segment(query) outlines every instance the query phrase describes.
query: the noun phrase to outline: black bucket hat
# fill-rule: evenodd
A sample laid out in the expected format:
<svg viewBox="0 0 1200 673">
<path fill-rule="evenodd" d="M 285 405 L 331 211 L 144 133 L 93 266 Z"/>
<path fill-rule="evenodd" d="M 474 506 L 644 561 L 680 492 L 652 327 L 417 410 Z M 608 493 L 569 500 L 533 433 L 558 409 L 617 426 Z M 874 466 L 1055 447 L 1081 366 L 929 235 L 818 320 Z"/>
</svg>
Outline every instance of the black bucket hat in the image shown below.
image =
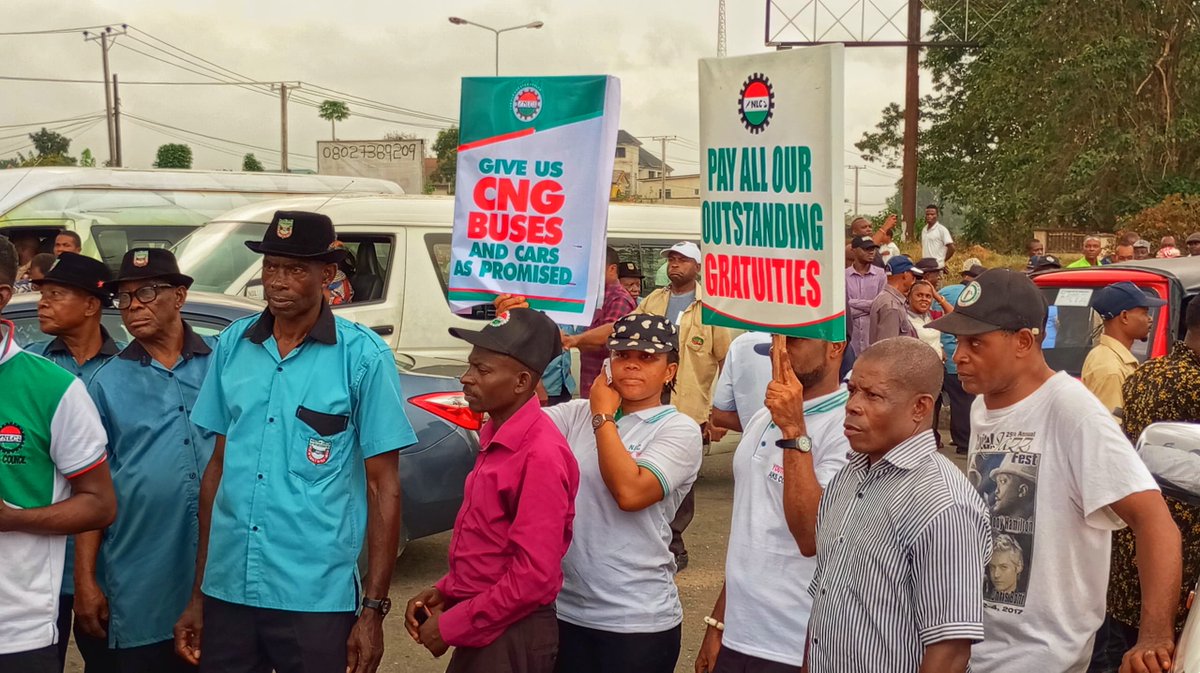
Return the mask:
<svg viewBox="0 0 1200 673">
<path fill-rule="evenodd" d="M 100 261 L 77 253 L 62 252 L 43 278 L 33 283 L 37 288 L 46 283 L 65 285 L 81 289 L 99 298 L 106 306 L 110 302 L 111 296 L 105 285 L 111 280 L 112 275 L 107 265 Z"/>
<path fill-rule="evenodd" d="M 614 323 L 613 332 L 607 344 L 610 351 L 636 351 L 650 353 L 665 353 L 679 350 L 678 331 L 675 325 L 663 316 L 636 313 L 627 315 Z"/>
<path fill-rule="evenodd" d="M 150 279 L 162 279 L 173 285 L 189 288 L 195 280 L 191 277 L 181 273 L 175 256 L 170 250 L 163 248 L 136 248 L 128 250 L 122 260 L 117 277 L 107 282 L 104 287 L 110 292 L 115 292 L 120 282 Z"/>
<path fill-rule="evenodd" d="M 301 259 L 334 263 L 340 263 L 348 254 L 344 248 L 335 247 L 336 236 L 333 224 L 330 218 L 322 214 L 303 211 L 277 211 L 274 216 L 261 242 L 248 241 L 244 244 L 255 253 Z"/>
</svg>

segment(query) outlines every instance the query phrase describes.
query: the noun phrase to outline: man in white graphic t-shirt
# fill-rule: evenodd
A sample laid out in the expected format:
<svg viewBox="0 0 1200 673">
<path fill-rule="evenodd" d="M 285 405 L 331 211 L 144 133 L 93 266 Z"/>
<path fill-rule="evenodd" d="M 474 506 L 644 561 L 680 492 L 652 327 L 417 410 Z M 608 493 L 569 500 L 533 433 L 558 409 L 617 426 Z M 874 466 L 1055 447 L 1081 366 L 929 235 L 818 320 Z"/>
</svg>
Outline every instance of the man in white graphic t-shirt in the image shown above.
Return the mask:
<svg viewBox="0 0 1200 673">
<path fill-rule="evenodd" d="M 725 568 L 725 584 L 711 615 L 705 618 L 707 629 L 695 666 L 697 673 L 798 672 L 804 663 L 805 642 L 812 600 L 807 589 L 816 568 L 815 551 L 816 514 L 823 487 L 846 465 L 850 446 L 843 429 L 848 392 L 839 375 L 845 343 L 777 336 L 771 342 L 755 345 L 758 355 L 771 357 L 772 377 L 765 390 L 765 407 L 754 414 L 745 428 L 733 460 L 735 482 L 732 521 Z"/>
<path fill-rule="evenodd" d="M 1128 525 L 1136 537 L 1143 604 L 1138 642 L 1126 653 L 1121 672 L 1169 671 L 1174 653 L 1173 623 L 1181 579 L 1181 539 L 1156 484 L 1107 409 L 1079 381 L 1047 367 L 1041 346 L 1048 310 L 1039 290 L 1024 274 L 996 268 L 982 274 L 961 293 L 953 312 L 929 325 L 959 339 L 954 359 L 964 390 L 978 396 L 971 411 L 970 478 L 992 511 L 993 555 L 984 592 L 985 639 L 972 649 L 971 668 L 975 673 L 1042 671 L 1081 673 L 1087 669 L 1095 631 L 1103 622 L 1112 531 Z"/>
</svg>

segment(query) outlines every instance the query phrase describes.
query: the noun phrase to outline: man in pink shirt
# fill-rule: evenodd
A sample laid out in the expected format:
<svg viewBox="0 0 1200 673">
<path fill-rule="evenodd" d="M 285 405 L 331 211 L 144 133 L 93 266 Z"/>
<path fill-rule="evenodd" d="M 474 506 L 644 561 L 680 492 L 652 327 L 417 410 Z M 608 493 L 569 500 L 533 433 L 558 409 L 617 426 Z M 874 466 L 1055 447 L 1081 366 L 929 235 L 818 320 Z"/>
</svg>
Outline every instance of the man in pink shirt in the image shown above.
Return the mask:
<svg viewBox="0 0 1200 673">
<path fill-rule="evenodd" d="M 554 602 L 564 582 L 560 563 L 570 544 L 579 476 L 578 464 L 561 433 L 541 408 L 535 392 L 544 369 L 562 350 L 558 327 L 544 314 L 522 307 L 501 313 L 480 331 L 450 328 L 451 335 L 473 344 L 468 370 L 461 378 L 465 398 L 473 411 L 490 415 L 480 432 L 481 450 L 465 485 L 464 500 L 453 530 L 447 575 L 409 601 L 405 616 L 408 633 L 437 657 L 455 647 L 447 673 L 507 671 L 527 673 L 552 673 L 559 643 Z"/>
</svg>

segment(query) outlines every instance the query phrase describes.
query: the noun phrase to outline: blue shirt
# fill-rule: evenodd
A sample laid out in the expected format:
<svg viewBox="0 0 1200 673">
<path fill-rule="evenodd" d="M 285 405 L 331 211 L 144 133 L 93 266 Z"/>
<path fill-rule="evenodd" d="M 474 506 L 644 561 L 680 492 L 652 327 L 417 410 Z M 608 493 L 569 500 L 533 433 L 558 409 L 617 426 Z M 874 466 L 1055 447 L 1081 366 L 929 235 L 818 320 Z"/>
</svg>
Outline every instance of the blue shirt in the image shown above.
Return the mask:
<svg viewBox="0 0 1200 673">
<path fill-rule="evenodd" d="M 193 423 L 226 437 L 222 479 L 213 504 L 207 562 L 201 591 L 208 596 L 240 605 L 303 612 L 347 612 L 357 609 L 357 560 L 364 542 L 367 502 L 364 460 L 415 443 L 416 438 L 404 412 L 398 372 L 390 348 L 370 329 L 334 316 L 326 305 L 305 341 L 282 359 L 273 333 L 274 319 L 269 311 L 233 322 L 222 334 L 192 414 Z"/>
<path fill-rule="evenodd" d="M 192 424 L 188 417 L 206 375 L 216 339 L 199 337 L 185 324 L 184 347 L 180 359 L 171 370 L 154 360 L 139 342 L 135 341 L 97 371 L 88 387 L 108 436 L 108 459 L 118 503 L 118 516 L 105 532 L 97 565 L 109 603 L 110 617 L 108 635 L 110 648 L 131 648 L 173 639 L 173 626 L 190 599 L 196 561 L 200 477 L 212 454 L 214 434 Z"/>
<path fill-rule="evenodd" d="M 101 325 L 100 330 L 102 341 L 100 349 L 94 356 L 81 365 L 77 362 L 64 341 L 59 336 L 49 341 L 41 342 L 24 347 L 26 351 L 46 358 L 79 378 L 86 386 L 99 369 L 111 358 L 119 353 L 126 343 L 113 340 L 107 330 Z M 74 565 L 74 536 L 68 536 L 65 557 L 63 579 L 61 590 L 62 595 L 74 595 L 73 573 Z"/>
<path fill-rule="evenodd" d="M 945 366 L 947 374 L 957 375 L 957 367 L 953 361 L 953 357 L 957 348 L 957 339 L 954 335 L 943 332 L 941 335 L 941 343 L 946 356 Z M 940 292 L 941 296 L 946 299 L 951 306 L 955 305 L 960 296 L 967 286 L 964 284 L 960 283 L 955 285 L 943 288 Z"/>
</svg>

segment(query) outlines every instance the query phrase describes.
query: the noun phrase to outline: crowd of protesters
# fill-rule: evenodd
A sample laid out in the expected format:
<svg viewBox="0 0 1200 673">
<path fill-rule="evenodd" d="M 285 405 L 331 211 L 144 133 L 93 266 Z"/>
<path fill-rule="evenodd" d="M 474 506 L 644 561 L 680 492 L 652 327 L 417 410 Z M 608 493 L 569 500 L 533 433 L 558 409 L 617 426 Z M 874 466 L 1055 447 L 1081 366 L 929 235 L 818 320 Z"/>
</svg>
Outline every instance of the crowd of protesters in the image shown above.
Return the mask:
<svg viewBox="0 0 1200 673">
<path fill-rule="evenodd" d="M 927 207 L 916 261 L 894 246 L 894 217 L 876 232 L 864 217 L 852 222 L 846 253 L 846 336 L 828 340 L 731 331 L 702 322 L 701 249 L 684 240 L 661 252 L 667 282 L 652 289 L 637 264 L 606 250 L 604 295 L 587 329 L 561 327 L 518 296 L 497 296 L 494 317 L 477 330 L 450 330 L 472 348 L 461 381 L 466 405 L 485 418 L 442 579 L 407 600 L 402 618 L 409 636 L 456 672 L 675 671 L 685 633 L 676 575 L 689 565 L 683 534 L 696 511 L 693 491 L 707 445 L 736 430 L 732 515 L 721 590 L 707 616 L 695 672 L 1138 672 L 1171 670 L 1184 581 L 1200 574 L 1200 547 L 1192 507 L 1164 495 L 1132 444 L 1149 424 L 1200 420 L 1200 302 L 1187 305 L 1186 335 L 1167 356 L 1141 365 L 1130 349 L 1148 335 L 1159 301 L 1126 282 L 1098 289 L 1090 301 L 1100 333 L 1077 380 L 1046 365 L 1054 314 L 1029 276 L 1064 266 L 1037 243 L 1024 274 L 961 258 L 936 206 Z M 328 217 L 311 212 L 279 212 L 251 251 L 262 255 L 266 308 L 214 337 L 199 337 L 180 315 L 191 282 L 166 249 L 134 248 L 116 272 L 80 253 L 78 236 L 59 235 L 50 263 L 38 262 L 37 245 L 0 238 L 0 309 L 16 291 L 38 292 L 43 344 L 16 344 L 12 324 L 0 321 L 0 554 L 0 673 L 60 673 L 71 630 L 89 673 L 376 671 L 401 523 L 397 450 L 414 443 L 390 350 L 371 330 L 334 316 L 329 306 L 343 299 L 345 258 Z M 1078 267 L 1149 258 L 1151 245 L 1134 234 L 1103 258 L 1101 240 L 1087 237 Z M 119 309 L 132 341 L 114 341 L 99 320 L 107 305 Z M 949 407 L 949 450 L 942 451 L 942 404 Z M 1184 256 L 1166 236 L 1157 257 Z M 1200 256 L 1200 233 L 1186 238 L 1188 256 Z M 579 382 L 572 381 L 571 351 L 579 351 Z"/>
</svg>

